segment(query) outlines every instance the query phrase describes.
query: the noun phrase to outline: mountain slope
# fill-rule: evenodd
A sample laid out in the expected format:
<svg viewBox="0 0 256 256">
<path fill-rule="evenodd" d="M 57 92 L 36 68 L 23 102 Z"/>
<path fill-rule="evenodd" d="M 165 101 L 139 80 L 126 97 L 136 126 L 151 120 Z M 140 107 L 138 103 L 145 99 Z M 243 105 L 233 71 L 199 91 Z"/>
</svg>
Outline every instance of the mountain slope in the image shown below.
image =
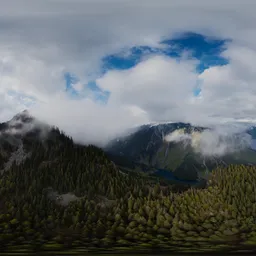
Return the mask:
<svg viewBox="0 0 256 256">
<path fill-rule="evenodd" d="M 198 175 L 203 175 L 207 170 L 211 170 L 217 166 L 222 165 L 227 165 L 232 163 L 249 164 L 256 164 L 256 151 L 241 144 L 241 149 L 236 150 L 226 149 L 222 147 L 233 147 L 240 146 L 241 141 L 246 144 L 243 140 L 248 139 L 249 133 L 246 136 L 238 134 L 233 134 L 227 137 L 217 135 L 212 139 L 207 133 L 211 133 L 210 129 L 202 127 L 194 127 L 189 124 L 179 123 L 168 123 L 156 125 L 146 125 L 141 127 L 135 132 L 129 135 L 110 142 L 106 149 L 110 156 L 118 165 L 131 170 L 141 171 L 149 173 L 153 173 L 158 169 L 164 169 L 173 171 L 176 176 L 185 179 L 196 179 Z M 211 148 L 210 141 L 216 148 L 216 152 L 211 152 Z M 222 150 L 226 150 L 226 154 L 218 154 Z M 214 139 L 218 140 L 218 142 L 212 141 Z M 166 141 L 169 137 L 169 141 Z M 205 135 L 209 137 L 208 139 Z"/>
<path fill-rule="evenodd" d="M 33 124 L 32 129 L 21 129 L 25 125 L 19 126 L 12 130 L 8 124 L 3 124 L 0 142 L 5 145 L 1 150 L 1 154 L 10 162 L 9 166 L 0 176 L 0 252 L 17 253 L 22 252 L 27 255 L 32 252 L 46 251 L 53 256 L 55 251 L 81 255 L 89 251 L 130 251 L 134 253 L 143 251 L 152 252 L 168 251 L 175 252 L 186 252 L 210 250 L 217 251 L 222 249 L 233 250 L 243 248 L 250 249 L 247 244 L 255 244 L 256 227 L 255 222 L 256 210 L 255 203 L 256 181 L 256 167 L 230 165 L 226 168 L 217 168 L 210 176 L 208 184 L 202 189 L 186 186 L 181 190 L 174 186 L 138 173 L 130 172 L 123 172 L 108 158 L 103 150 L 92 145 L 86 146 L 75 144 L 71 139 L 57 129 L 47 126 L 47 134 L 42 126 Z M 22 161 L 17 161 L 19 154 L 27 157 L 21 157 Z M 25 118 L 27 124 L 32 122 Z"/>
<path fill-rule="evenodd" d="M 15 163 L 19 164 L 23 162 L 27 157 L 30 157 L 33 150 L 31 147 L 35 142 L 44 142 L 46 138 L 52 140 L 57 135 L 52 131 L 54 131 L 53 127 L 39 121 L 28 113 L 26 110 L 16 115 L 9 121 L 5 123 L 0 123 L 0 172 L 6 171 Z"/>
</svg>

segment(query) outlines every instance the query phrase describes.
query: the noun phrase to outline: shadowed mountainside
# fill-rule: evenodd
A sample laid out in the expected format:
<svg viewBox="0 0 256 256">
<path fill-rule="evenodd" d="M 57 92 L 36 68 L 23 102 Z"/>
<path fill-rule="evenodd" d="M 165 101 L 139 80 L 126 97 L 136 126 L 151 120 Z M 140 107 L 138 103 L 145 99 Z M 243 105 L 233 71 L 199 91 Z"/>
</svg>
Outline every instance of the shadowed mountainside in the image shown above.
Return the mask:
<svg viewBox="0 0 256 256">
<path fill-rule="evenodd" d="M 164 169 L 174 172 L 175 175 L 181 179 L 189 179 L 193 180 L 204 175 L 209 171 L 218 166 L 225 166 L 229 164 L 256 164 L 256 151 L 249 147 L 245 147 L 240 150 L 220 155 L 216 154 L 208 155 L 204 155 L 197 151 L 195 149 L 191 144 L 200 144 L 200 136 L 203 132 L 212 131 L 208 128 L 200 127 L 194 127 L 189 124 L 181 123 L 165 123 L 167 124 L 149 125 L 145 125 L 141 127 L 135 132 L 121 138 L 119 138 L 110 142 L 105 149 L 108 153 L 110 158 L 119 166 L 128 170 L 140 171 L 149 173 L 153 173 L 158 169 Z M 175 141 L 166 141 L 165 136 L 176 132 L 180 137 Z M 237 143 L 239 143 L 239 134 L 232 134 L 229 139 L 232 140 L 232 136 L 236 137 Z M 253 135 L 254 129 L 250 129 L 247 134 L 249 137 L 249 134 Z M 181 138 L 188 136 L 187 141 Z M 192 142 L 188 140 L 192 138 Z M 178 133 L 182 131 L 180 135 Z"/>
</svg>

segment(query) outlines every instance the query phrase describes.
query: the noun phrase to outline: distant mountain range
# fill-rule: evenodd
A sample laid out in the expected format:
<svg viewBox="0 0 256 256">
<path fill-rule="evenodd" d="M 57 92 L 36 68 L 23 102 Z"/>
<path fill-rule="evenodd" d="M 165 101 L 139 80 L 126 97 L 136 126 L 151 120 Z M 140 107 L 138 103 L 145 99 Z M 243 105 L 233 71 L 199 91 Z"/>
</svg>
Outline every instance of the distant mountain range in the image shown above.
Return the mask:
<svg viewBox="0 0 256 256">
<path fill-rule="evenodd" d="M 110 158 L 118 164 L 122 168 L 128 170 L 145 172 L 152 174 L 161 169 L 172 171 L 175 176 L 184 179 L 194 180 L 200 177 L 205 177 L 209 171 L 217 166 L 237 163 L 242 164 L 256 164 L 256 153 L 253 142 L 256 137 L 256 129 L 252 127 L 242 133 L 218 134 L 214 133 L 211 129 L 204 127 L 197 127 L 184 123 L 165 123 L 163 124 L 145 125 L 140 127 L 137 131 L 126 136 L 114 140 L 109 143 L 105 149 L 108 153 Z"/>
<path fill-rule="evenodd" d="M 163 123 L 161 124 L 155 124 L 143 125 L 133 132 L 126 136 L 118 138 L 110 142 L 104 149 L 110 159 L 123 171 L 143 172 L 147 175 L 163 174 L 163 172 L 167 172 L 177 179 L 184 180 L 193 181 L 199 178 L 206 178 L 209 172 L 218 165 L 239 164 L 248 164 L 252 165 L 256 164 L 256 152 L 254 146 L 256 135 L 256 130 L 254 126 L 242 133 L 220 134 L 215 134 L 210 128 L 202 127 L 197 127 L 184 123 Z M 26 111 L 23 111 L 15 116 L 8 122 L 0 124 L 0 171 L 2 172 L 8 169 L 14 163 L 20 163 L 30 155 L 30 144 L 38 140 L 43 141 L 46 137 L 55 139 L 50 126 L 40 122 Z"/>
</svg>

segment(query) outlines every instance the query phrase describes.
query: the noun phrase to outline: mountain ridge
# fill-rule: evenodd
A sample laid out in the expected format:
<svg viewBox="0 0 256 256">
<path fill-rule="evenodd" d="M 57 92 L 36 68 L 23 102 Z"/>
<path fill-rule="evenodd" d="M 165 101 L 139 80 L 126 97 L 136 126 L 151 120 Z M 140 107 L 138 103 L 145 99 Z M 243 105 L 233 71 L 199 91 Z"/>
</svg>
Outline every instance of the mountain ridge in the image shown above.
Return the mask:
<svg viewBox="0 0 256 256">
<path fill-rule="evenodd" d="M 247 149 L 243 153 L 237 152 L 219 157 L 214 155 L 210 156 L 204 156 L 195 150 L 195 145 L 200 144 L 200 139 L 196 138 L 204 132 L 213 130 L 211 128 L 199 126 L 193 126 L 188 123 L 176 122 L 167 122 L 159 124 L 146 124 L 141 126 L 134 131 L 127 135 L 113 140 L 103 149 L 108 157 L 121 169 L 127 171 L 143 172 L 149 175 L 156 173 L 157 170 L 164 170 L 172 171 L 178 179 L 189 180 L 195 180 L 201 177 L 205 178 L 208 172 L 220 165 L 226 166 L 231 163 L 252 164 L 256 164 L 256 160 L 250 162 L 252 158 L 256 157 L 256 152 L 250 152 L 253 150 Z M 4 163 L 0 167 L 1 171 L 7 170 L 13 162 L 18 162 L 22 161 L 30 154 L 28 146 L 34 140 L 40 140 L 44 141 L 51 132 L 54 127 L 39 121 L 26 110 L 24 110 L 5 123 L 0 124 L 0 138 L 2 138 L 0 145 L 0 157 Z M 253 136 L 255 132 L 255 128 L 251 127 L 246 131 Z"/>
<path fill-rule="evenodd" d="M 181 174 L 186 168 L 185 176 L 191 174 L 192 178 L 196 178 L 199 171 L 208 171 L 219 165 L 226 165 L 230 163 L 256 164 L 256 161 L 251 158 L 256 158 L 256 156 L 251 148 L 244 148 L 240 151 L 229 152 L 220 156 L 218 154 L 205 156 L 195 150 L 195 146 L 207 146 L 207 137 L 200 140 L 200 135 L 208 135 L 215 130 L 211 128 L 198 126 L 193 126 L 188 123 L 172 123 L 157 124 L 159 125 L 144 125 L 139 128 L 135 132 L 123 137 L 114 140 L 109 143 L 105 149 L 114 160 L 121 166 L 139 171 L 148 172 L 153 172 L 159 169 L 166 169 L 172 171 L 181 178 L 186 178 Z M 223 143 L 229 143 L 233 147 L 237 143 L 242 145 L 241 140 L 245 144 L 248 142 L 249 136 L 255 129 L 254 127 L 247 129 L 245 135 L 239 131 L 234 132 L 230 135 L 227 133 L 214 135 L 213 139 L 209 136 L 209 140 L 218 139 L 218 143 L 212 142 L 216 149 L 220 151 Z M 172 141 L 165 141 L 172 138 Z M 171 134 L 171 138 L 167 136 Z M 208 153 L 212 153 L 210 150 Z"/>
<path fill-rule="evenodd" d="M 56 128 L 51 128 L 46 137 L 41 137 L 32 130 L 22 130 L 19 125 L 20 136 L 16 132 L 8 135 L 19 138 L 21 144 L 7 144 L 5 149 L 7 153 L 11 153 L 13 148 L 19 150 L 19 145 L 23 145 L 24 152 L 31 154 L 18 163 L 11 162 L 8 170 L 0 174 L 0 226 L 1 236 L 0 250 L 9 253 L 29 253 L 42 251 L 49 253 L 53 251 L 62 251 L 68 254 L 100 251 L 105 252 L 121 252 L 128 251 L 134 253 L 145 251 L 149 253 L 153 250 L 158 253 L 165 250 L 173 253 L 209 250 L 232 249 L 249 244 L 255 243 L 255 217 L 256 166 L 230 165 L 225 168 L 217 168 L 211 173 L 207 183 L 196 184 L 192 182 L 189 184 L 170 182 L 164 179 L 139 172 L 123 171 L 109 158 L 104 150 L 92 145 L 85 146 L 74 143 L 72 139 Z M 1 134 L 0 141 L 5 138 L 6 134 Z M 153 138 L 159 138 L 157 133 Z M 3 152 L 0 148 L 0 157 Z"/>
</svg>

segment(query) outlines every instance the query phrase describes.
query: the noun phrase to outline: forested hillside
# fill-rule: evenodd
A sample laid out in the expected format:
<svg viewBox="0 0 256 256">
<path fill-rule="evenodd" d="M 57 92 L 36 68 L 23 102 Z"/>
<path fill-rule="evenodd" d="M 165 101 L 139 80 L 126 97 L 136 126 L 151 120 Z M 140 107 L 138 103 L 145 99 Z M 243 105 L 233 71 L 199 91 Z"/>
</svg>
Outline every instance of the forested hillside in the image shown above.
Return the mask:
<svg viewBox="0 0 256 256">
<path fill-rule="evenodd" d="M 29 138 L 23 140 L 25 150 L 30 150 L 31 155 L 18 165 L 14 163 L 8 171 L 3 172 L 0 178 L 0 251 L 38 251 L 71 250 L 78 253 L 89 250 L 129 250 L 133 251 L 142 250 L 170 250 L 179 251 L 220 250 L 240 247 L 247 244 L 247 248 L 256 243 L 256 167 L 248 167 L 241 165 L 232 165 L 224 169 L 219 168 L 213 171 L 206 188 L 196 189 L 197 188 L 182 189 L 163 183 L 148 179 L 145 175 L 132 173 L 128 174 L 122 172 L 107 158 L 102 150 L 93 146 L 82 146 L 74 144 L 72 140 L 66 136 L 57 129 L 53 129 L 47 138 L 42 141 Z"/>
</svg>

